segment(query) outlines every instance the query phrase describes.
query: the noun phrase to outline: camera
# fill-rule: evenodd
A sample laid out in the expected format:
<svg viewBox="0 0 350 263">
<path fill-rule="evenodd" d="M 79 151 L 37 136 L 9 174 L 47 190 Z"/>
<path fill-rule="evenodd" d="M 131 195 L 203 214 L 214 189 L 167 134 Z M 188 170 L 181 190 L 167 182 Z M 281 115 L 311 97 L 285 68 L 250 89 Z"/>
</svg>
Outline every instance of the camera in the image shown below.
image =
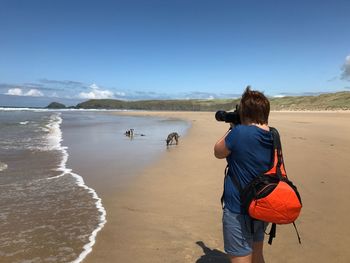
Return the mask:
<svg viewBox="0 0 350 263">
<path fill-rule="evenodd" d="M 241 124 L 240 118 L 238 105 L 236 105 L 236 109 L 232 112 L 227 112 L 223 110 L 220 110 L 216 112 L 215 117 L 217 121 L 223 121 L 227 123 L 233 123 L 234 125 Z"/>
</svg>

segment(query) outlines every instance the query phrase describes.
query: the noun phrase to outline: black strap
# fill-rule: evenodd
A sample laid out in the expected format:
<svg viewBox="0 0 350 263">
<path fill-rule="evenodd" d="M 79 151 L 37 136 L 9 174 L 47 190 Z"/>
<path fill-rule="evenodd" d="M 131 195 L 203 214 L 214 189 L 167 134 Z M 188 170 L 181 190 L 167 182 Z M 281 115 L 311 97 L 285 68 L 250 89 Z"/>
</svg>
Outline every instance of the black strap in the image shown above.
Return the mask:
<svg viewBox="0 0 350 263">
<path fill-rule="evenodd" d="M 229 165 L 227 165 L 226 170 L 226 174 L 230 177 L 234 184 L 237 188 L 240 194 L 241 195 L 243 191 L 243 189 L 237 177 L 238 176 L 233 175 L 233 173 L 229 173 Z"/>
<path fill-rule="evenodd" d="M 298 239 L 300 245 L 301 243 L 301 239 L 298 231 L 296 225 L 294 221 L 293 224 L 293 225 L 296 232 Z"/>
<path fill-rule="evenodd" d="M 228 165 L 227 165 L 224 172 L 224 179 L 223 192 L 220 200 L 221 200 L 222 209 L 224 209 L 224 201 L 225 187 L 225 183 L 227 176 Z"/>
<path fill-rule="evenodd" d="M 282 150 L 281 144 L 280 137 L 279 133 L 277 129 L 273 127 L 269 127 L 273 138 L 274 149 L 277 149 Z"/>
<path fill-rule="evenodd" d="M 276 233 L 276 225 L 274 222 L 271 226 L 271 229 L 270 230 L 268 244 L 271 245 L 272 243 L 274 237 L 275 239 Z"/>
<path fill-rule="evenodd" d="M 239 191 L 240 195 L 240 197 L 243 190 L 236 176 L 231 176 L 229 172 L 229 166 L 227 163 L 227 165 L 224 172 L 225 175 L 224 180 L 223 191 L 220 201 L 221 199 L 221 203 L 223 210 L 225 206 L 224 202 L 225 188 L 225 183 L 227 179 L 228 176 L 237 188 Z"/>
<path fill-rule="evenodd" d="M 270 127 L 270 131 L 272 135 L 273 141 L 273 163 L 272 167 L 274 164 L 275 152 L 277 149 L 277 166 L 276 164 L 277 174 L 278 172 L 279 174 L 281 165 L 284 164 L 283 159 L 282 149 L 279 132 L 278 132 L 276 128 Z"/>
<path fill-rule="evenodd" d="M 286 170 L 283 158 L 282 147 L 278 130 L 276 128 L 270 127 L 271 135 L 272 133 L 274 147 L 273 154 L 275 154 L 275 150 L 277 150 L 277 158 L 276 173 L 279 178 L 282 179 L 281 167 L 282 163 L 285 171 Z M 275 161 L 273 156 L 273 162 Z M 286 174 L 285 176 L 287 178 L 288 178 Z M 273 166 L 272 164 L 271 169 Z"/>
<path fill-rule="evenodd" d="M 221 198 L 222 209 L 223 207 L 224 209 L 224 202 L 225 186 L 225 182 L 228 176 L 231 180 L 232 180 L 234 184 L 237 188 L 239 190 L 240 196 L 243 190 L 243 189 L 236 176 L 231 176 L 229 172 L 229 166 L 227 163 L 227 165 L 224 172 L 225 178 L 224 176 L 224 181 L 223 192 Z"/>
<path fill-rule="evenodd" d="M 269 236 L 268 244 L 271 245 L 273 240 L 276 236 L 276 226 L 278 226 L 274 223 L 272 223 L 270 231 Z M 297 228 L 295 222 L 292 223 L 296 232 L 299 244 L 301 244 L 301 239 Z"/>
</svg>

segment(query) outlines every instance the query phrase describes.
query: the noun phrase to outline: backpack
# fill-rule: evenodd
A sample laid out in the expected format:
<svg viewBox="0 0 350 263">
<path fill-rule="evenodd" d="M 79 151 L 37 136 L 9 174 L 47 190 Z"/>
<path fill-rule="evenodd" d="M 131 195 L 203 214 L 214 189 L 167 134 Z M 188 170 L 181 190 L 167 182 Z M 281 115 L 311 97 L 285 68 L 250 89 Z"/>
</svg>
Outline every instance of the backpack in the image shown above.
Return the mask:
<svg viewBox="0 0 350 263">
<path fill-rule="evenodd" d="M 302 207 L 302 203 L 301 198 L 296 186 L 288 179 L 284 165 L 280 137 L 278 131 L 274 128 L 270 127 L 273 139 L 273 161 L 269 170 L 255 177 L 249 184 L 242 188 L 236 176 L 232 175 L 228 173 L 228 165 L 225 170 L 225 176 L 229 176 L 239 191 L 243 208 L 252 219 L 252 225 L 256 219 L 257 220 L 272 223 L 271 229 L 269 235 L 269 239 L 268 243 L 271 245 L 272 241 L 276 234 L 276 224 L 288 224 L 292 223 L 296 231 L 297 236 L 300 244 L 301 241 L 295 222 L 299 215 Z"/>
</svg>

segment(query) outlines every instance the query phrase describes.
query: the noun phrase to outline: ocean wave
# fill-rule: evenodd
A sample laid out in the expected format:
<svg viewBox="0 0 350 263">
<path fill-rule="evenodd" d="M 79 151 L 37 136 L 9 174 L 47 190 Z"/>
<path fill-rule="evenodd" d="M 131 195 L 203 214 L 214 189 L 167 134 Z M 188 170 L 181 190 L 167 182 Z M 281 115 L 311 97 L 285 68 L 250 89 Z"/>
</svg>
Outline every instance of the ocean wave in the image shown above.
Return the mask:
<svg viewBox="0 0 350 263">
<path fill-rule="evenodd" d="M 106 211 L 102 204 L 102 200 L 97 194 L 95 190 L 87 186 L 81 176 L 77 174 L 72 172 L 72 169 L 67 168 L 66 165 L 69 155 L 67 151 L 68 147 L 62 145 L 61 142 L 63 141 L 62 132 L 60 127 L 62 123 L 62 119 L 59 113 L 51 116 L 51 121 L 47 126 L 50 131 L 48 137 L 50 144 L 51 149 L 56 150 L 60 150 L 62 153 L 62 158 L 57 171 L 61 172 L 60 174 L 54 177 L 46 178 L 49 180 L 53 180 L 59 178 L 63 176 L 70 175 L 75 179 L 78 186 L 83 188 L 87 190 L 92 196 L 95 201 L 96 207 L 100 214 L 99 223 L 98 225 L 93 231 L 89 237 L 89 242 L 83 246 L 83 250 L 77 258 L 71 263 L 78 263 L 82 262 L 85 257 L 92 251 L 92 248 L 96 241 L 96 237 L 98 232 L 102 229 L 106 222 Z"/>
<path fill-rule="evenodd" d="M 41 108 L 28 108 L 24 107 L 20 108 L 10 107 L 0 107 L 0 111 L 37 111 L 44 112 L 49 111 L 49 109 Z"/>
<path fill-rule="evenodd" d="M 83 251 L 76 260 L 72 261 L 72 263 L 78 263 L 82 262 L 87 255 L 92 251 L 92 248 L 96 241 L 96 237 L 98 232 L 102 229 L 107 221 L 106 218 L 106 211 L 102 204 L 102 200 L 98 196 L 95 190 L 85 185 L 83 178 L 77 174 L 73 173 L 71 173 L 75 178 L 77 181 L 78 186 L 85 188 L 92 196 L 95 201 L 96 207 L 100 213 L 100 222 L 97 227 L 97 228 L 93 230 L 93 231 L 89 237 L 89 243 L 85 244 L 83 247 Z"/>
<path fill-rule="evenodd" d="M 48 146 L 50 150 L 62 150 L 61 144 L 62 138 L 62 132 L 60 128 L 60 126 L 62 122 L 62 118 L 60 117 L 60 113 L 56 114 L 51 115 L 49 123 L 46 126 L 46 130 L 44 127 L 43 130 L 47 132 L 48 132 L 47 137 Z"/>
</svg>

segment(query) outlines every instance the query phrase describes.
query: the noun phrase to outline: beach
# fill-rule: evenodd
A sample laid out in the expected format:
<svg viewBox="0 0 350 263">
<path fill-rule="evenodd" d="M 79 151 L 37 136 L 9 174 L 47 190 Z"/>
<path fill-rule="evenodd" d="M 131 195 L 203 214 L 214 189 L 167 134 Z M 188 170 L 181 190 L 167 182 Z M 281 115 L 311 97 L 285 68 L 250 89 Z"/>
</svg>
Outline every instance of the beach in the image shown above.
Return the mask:
<svg viewBox="0 0 350 263">
<path fill-rule="evenodd" d="M 5 109 L 0 112 L 0 219 L 0 262 L 82 262 L 92 249 L 96 235 L 103 227 L 106 222 L 106 212 L 101 197 L 113 196 L 128 187 L 128 183 L 142 171 L 144 167 L 156 160 L 166 151 L 164 137 L 174 129 L 184 136 L 189 126 L 188 122 L 175 118 L 153 118 L 138 116 L 119 116 L 106 111 L 79 111 L 75 110 L 55 111 L 44 109 L 37 110 L 29 109 Z M 134 128 L 133 136 L 126 136 L 124 131 Z"/>
<path fill-rule="evenodd" d="M 107 212 L 107 222 L 104 227 L 98 234 L 92 251 L 83 262 L 228 262 L 224 254 L 222 236 L 220 199 L 222 191 L 225 161 L 213 158 L 213 144 L 227 131 L 228 125 L 214 120 L 214 113 L 206 112 L 128 112 L 119 114 L 180 118 L 191 122 L 191 127 L 185 136 L 181 137 L 179 145 L 171 147 L 141 172 L 130 180 L 127 186 L 114 192 L 105 190 L 100 185 L 98 193 Z M 265 262 L 347 262 L 350 255 L 347 245 L 350 241 L 350 231 L 347 225 L 350 219 L 348 208 L 350 175 L 348 175 L 350 158 L 350 112 L 271 112 L 269 125 L 275 127 L 280 131 L 286 168 L 289 177 L 299 189 L 304 206 L 300 218 L 296 221 L 303 243 L 299 245 L 293 225 L 277 226 L 277 235 L 272 246 L 265 245 Z M 108 190 L 113 183 L 113 178 L 105 182 Z"/>
</svg>

